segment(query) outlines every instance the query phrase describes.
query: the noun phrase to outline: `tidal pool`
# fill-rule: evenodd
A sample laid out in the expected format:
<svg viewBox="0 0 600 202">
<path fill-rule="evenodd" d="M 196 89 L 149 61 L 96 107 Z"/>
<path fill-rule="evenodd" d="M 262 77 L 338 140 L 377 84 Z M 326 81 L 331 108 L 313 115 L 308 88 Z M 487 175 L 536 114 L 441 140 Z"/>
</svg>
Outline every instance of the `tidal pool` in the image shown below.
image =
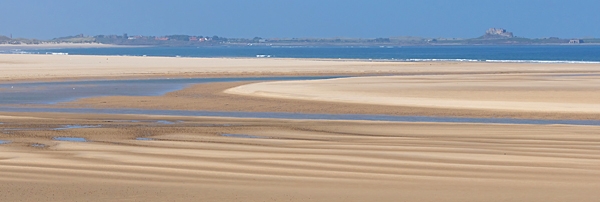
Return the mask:
<svg viewBox="0 0 600 202">
<path fill-rule="evenodd" d="M 64 126 L 57 128 L 52 129 L 55 130 L 63 130 L 74 129 L 91 128 L 97 128 L 102 126 L 100 125 L 64 125 Z"/>
<path fill-rule="evenodd" d="M 53 140 L 61 141 L 74 142 L 88 142 L 85 138 L 77 137 L 54 137 Z"/>
<path fill-rule="evenodd" d="M 175 121 L 160 120 L 155 122 L 159 124 L 172 125 L 177 123 L 181 123 L 184 121 L 177 121 L 173 122 Z"/>
</svg>

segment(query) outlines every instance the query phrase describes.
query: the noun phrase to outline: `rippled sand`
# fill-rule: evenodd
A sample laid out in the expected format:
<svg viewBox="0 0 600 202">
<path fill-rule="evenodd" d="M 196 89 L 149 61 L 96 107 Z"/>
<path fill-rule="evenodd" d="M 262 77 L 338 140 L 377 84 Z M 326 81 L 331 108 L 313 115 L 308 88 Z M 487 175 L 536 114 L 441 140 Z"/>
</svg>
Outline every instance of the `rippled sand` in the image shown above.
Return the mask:
<svg viewBox="0 0 600 202">
<path fill-rule="evenodd" d="M 261 201 L 266 200 L 309 201 L 504 201 L 508 200 L 543 201 L 592 201 L 598 198 L 596 190 L 600 189 L 600 159 L 598 127 L 456 124 L 323 121 L 298 121 L 214 118 L 69 115 L 59 114 L 30 114 L 47 119 L 25 120 L 2 118 L 0 139 L 12 142 L 0 146 L 0 188 L 3 199 L 8 201 L 107 200 L 161 201 L 176 200 Z M 64 142 L 53 140 L 54 137 L 81 137 L 91 142 Z M 73 123 L 97 127 L 61 130 L 54 130 Z M 139 137 L 151 138 L 150 142 L 135 139 Z M 221 134 L 242 134 L 227 137 Z M 243 138 L 245 134 L 256 138 Z M 6 130 L 19 128 L 31 130 Z"/>
<path fill-rule="evenodd" d="M 0 112 L 0 150 L 0 197 L 6 201 L 459 201 L 598 201 L 600 187 L 600 126 L 403 123 L 356 121 L 328 121 L 115 115 Z M 302 112 L 307 113 L 356 113 L 478 117 L 527 117 L 561 119 L 599 119 L 594 107 L 598 104 L 597 64 L 496 64 L 474 63 L 404 63 L 276 59 L 209 59 L 128 57 L 0 55 L 0 80 L 33 80 L 152 77 L 344 74 L 357 75 L 390 73 L 402 75 L 394 77 L 368 77 L 306 82 L 244 83 L 221 83 L 201 84 L 157 97 L 111 97 L 91 98 L 60 104 L 53 107 L 129 108 L 237 111 Z M 576 106 L 590 105 L 586 111 L 559 108 L 557 104 Z M 537 111 L 519 109 L 520 103 L 536 103 Z M 83 138 L 88 142 L 57 141 L 56 137 Z M 411 101 L 405 98 L 427 99 L 436 103 Z M 460 100 L 458 107 L 447 100 Z M 366 102 L 362 98 L 380 98 Z M 498 105 L 489 102 L 514 103 Z"/>
</svg>

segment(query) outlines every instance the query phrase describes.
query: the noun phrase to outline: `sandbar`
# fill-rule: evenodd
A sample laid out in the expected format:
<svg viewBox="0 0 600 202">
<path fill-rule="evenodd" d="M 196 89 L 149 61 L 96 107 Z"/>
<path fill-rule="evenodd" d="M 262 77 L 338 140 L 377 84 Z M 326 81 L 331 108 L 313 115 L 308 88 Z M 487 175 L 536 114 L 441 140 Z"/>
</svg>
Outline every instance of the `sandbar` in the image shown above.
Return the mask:
<svg viewBox="0 0 600 202">
<path fill-rule="evenodd" d="M 156 57 L 114 56 L 49 55 L 34 55 L 0 54 L 0 81 L 21 81 L 63 79 L 79 79 L 108 78 L 113 79 L 149 77 L 211 77 L 293 75 L 382 75 L 397 74 L 395 75 L 474 74 L 534 73 L 600 73 L 599 64 L 541 64 L 513 63 L 417 62 L 394 62 L 351 60 L 319 59 L 254 58 L 190 58 Z"/>
<path fill-rule="evenodd" d="M 0 195 L 5 201 L 346 201 L 598 201 L 600 186 L 600 130 L 599 126 L 418 123 L 405 123 L 376 121 L 300 120 L 214 117 L 190 117 L 112 114 L 15 113 L 0 112 Z M 0 80 L 5 83 L 16 82 L 143 78 L 296 75 L 348 75 L 361 77 L 312 81 L 212 83 L 195 85 L 160 96 L 117 96 L 88 98 L 43 107 L 61 107 L 122 108 L 323 113 L 356 113 L 480 117 L 530 117 L 560 119 L 598 119 L 598 64 L 455 63 L 451 62 L 375 62 L 352 60 L 283 59 L 273 58 L 186 58 L 50 55 L 0 55 Z M 524 110 L 522 103 L 537 103 Z M 82 142 L 59 141 L 69 139 L 86 140 Z"/>
<path fill-rule="evenodd" d="M 572 76 L 517 74 L 497 74 L 495 75 L 437 75 L 415 76 L 379 76 L 344 78 L 304 81 L 282 81 L 257 83 L 240 86 L 226 90 L 225 93 L 285 99 L 292 99 L 378 105 L 413 107 L 422 107 L 459 110 L 463 109 L 497 111 L 541 112 L 550 113 L 567 113 L 600 114 L 600 76 L 594 75 L 586 76 L 582 75 Z"/>
</svg>

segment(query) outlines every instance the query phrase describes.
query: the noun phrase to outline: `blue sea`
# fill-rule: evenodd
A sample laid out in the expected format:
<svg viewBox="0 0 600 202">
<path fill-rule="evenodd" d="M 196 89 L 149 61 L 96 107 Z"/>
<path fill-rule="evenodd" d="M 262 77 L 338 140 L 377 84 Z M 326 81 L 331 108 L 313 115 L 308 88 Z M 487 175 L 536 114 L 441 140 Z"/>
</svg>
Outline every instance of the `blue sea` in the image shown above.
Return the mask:
<svg viewBox="0 0 600 202">
<path fill-rule="evenodd" d="M 555 45 L 508 46 L 405 46 L 401 47 L 393 46 L 371 47 L 297 47 L 293 46 L 229 47 L 138 47 L 58 49 L 17 51 L 21 53 L 41 54 L 64 53 L 71 55 L 107 55 L 142 56 L 189 57 L 217 58 L 228 57 L 256 57 L 260 55 L 267 57 L 280 58 L 307 58 L 340 59 L 384 60 L 395 61 L 463 61 L 504 62 L 545 63 L 600 63 L 600 45 Z"/>
</svg>

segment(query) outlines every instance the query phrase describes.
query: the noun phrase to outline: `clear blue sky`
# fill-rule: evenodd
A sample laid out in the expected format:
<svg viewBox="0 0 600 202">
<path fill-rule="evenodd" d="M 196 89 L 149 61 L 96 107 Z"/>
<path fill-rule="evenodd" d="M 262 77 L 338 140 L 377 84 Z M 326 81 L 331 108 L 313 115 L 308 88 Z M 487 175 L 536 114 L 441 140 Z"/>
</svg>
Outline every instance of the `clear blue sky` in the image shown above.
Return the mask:
<svg viewBox="0 0 600 202">
<path fill-rule="evenodd" d="M 363 37 L 417 36 L 434 37 L 476 37 L 482 35 L 487 28 L 496 27 L 507 29 L 522 37 L 600 37 L 600 1 L 596 0 L 159 0 L 0 0 L 0 35 L 45 39 L 82 33 L 88 35 L 106 34 L 155 35 L 180 34 L 234 37 Z"/>
</svg>

